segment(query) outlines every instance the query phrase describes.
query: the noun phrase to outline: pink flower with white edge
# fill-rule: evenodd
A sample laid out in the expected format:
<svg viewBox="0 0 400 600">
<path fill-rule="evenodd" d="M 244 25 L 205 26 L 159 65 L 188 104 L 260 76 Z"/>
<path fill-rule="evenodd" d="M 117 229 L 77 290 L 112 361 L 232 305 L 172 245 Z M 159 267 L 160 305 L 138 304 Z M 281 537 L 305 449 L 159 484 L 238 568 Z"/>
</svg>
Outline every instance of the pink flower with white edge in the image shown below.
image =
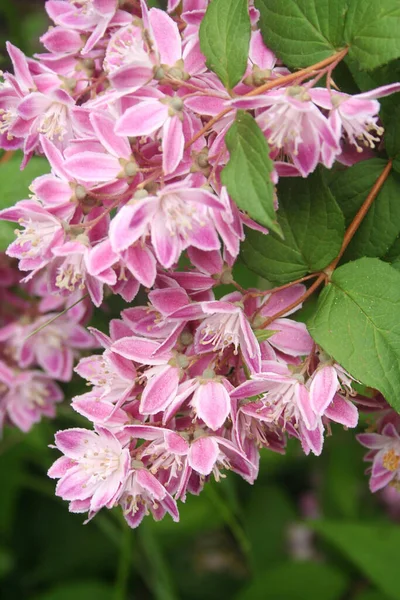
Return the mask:
<svg viewBox="0 0 400 600">
<path fill-rule="evenodd" d="M 38 423 L 43 416 L 54 418 L 56 413 L 55 405 L 63 400 L 62 391 L 51 378 L 39 371 L 15 371 L 9 368 L 4 362 L 0 361 L 0 424 L 2 428 L 6 422 L 13 424 L 24 432 L 28 432 L 34 424 Z"/>
<path fill-rule="evenodd" d="M 118 0 L 80 0 L 77 2 L 74 0 L 68 0 L 64 3 L 57 0 L 47 0 L 45 7 L 49 17 L 58 25 L 84 33 L 91 32 L 82 51 L 83 55 L 88 54 L 96 45 L 104 35 L 109 27 L 116 26 L 122 26 L 131 22 L 132 16 L 127 12 L 118 9 Z"/>
<path fill-rule="evenodd" d="M 394 83 L 352 96 L 335 90 L 331 91 L 324 88 L 314 88 L 309 91 L 314 103 L 330 111 L 328 122 L 339 139 L 344 133 L 348 142 L 356 147 L 357 152 L 361 153 L 366 148 L 374 149 L 383 134 L 384 130 L 378 123 L 379 119 L 378 114 L 381 107 L 377 99 L 400 91 L 400 83 Z"/>
<path fill-rule="evenodd" d="M 49 211 L 45 209 L 35 200 L 24 200 L 19 202 L 13 207 L 0 211 L 0 218 L 4 220 L 15 221 L 25 229 L 16 231 L 17 239 L 11 243 L 6 252 L 9 256 L 20 260 L 19 268 L 24 271 L 37 271 L 49 263 L 53 258 L 53 250 L 63 243 L 65 235 L 63 224 L 60 219 L 52 215 Z"/>
<path fill-rule="evenodd" d="M 135 368 L 131 361 L 109 350 L 105 350 L 104 355 L 95 355 L 82 358 L 75 368 L 76 372 L 94 386 L 94 390 L 98 393 L 100 399 L 121 405 L 128 399 L 136 382 L 137 373 Z"/>
<path fill-rule="evenodd" d="M 141 523 L 145 515 L 152 513 L 154 519 L 159 522 L 168 512 L 176 523 L 179 521 L 179 514 L 176 502 L 171 495 L 152 473 L 141 465 L 139 461 L 134 461 L 133 466 L 138 463 L 129 475 L 119 502 L 122 508 L 124 517 L 130 527 L 135 528 Z"/>
<path fill-rule="evenodd" d="M 194 303 L 179 309 L 170 315 L 169 319 L 196 320 L 201 320 L 194 337 L 194 350 L 199 354 L 210 352 L 222 353 L 233 345 L 233 353 L 237 355 L 240 350 L 247 365 L 253 373 L 257 373 L 261 367 L 261 356 L 259 344 L 241 305 L 242 295 L 238 292 L 233 292 L 216 301 Z"/>
<path fill-rule="evenodd" d="M 278 423 L 292 435 L 299 436 L 306 455 L 311 451 L 318 456 L 322 452 L 324 427 L 323 422 L 324 417 L 343 424 L 348 427 L 355 427 L 358 420 L 358 413 L 356 407 L 338 393 L 340 388 L 336 373 L 333 367 L 324 367 L 316 371 L 310 380 L 305 385 L 305 377 L 300 373 L 292 373 L 290 369 L 281 363 L 266 360 L 263 364 L 263 371 L 242 384 L 231 393 L 231 398 L 241 400 L 262 394 L 261 400 L 265 406 L 264 419 L 272 423 Z"/>
<path fill-rule="evenodd" d="M 113 250 L 118 253 L 122 252 L 131 246 L 147 232 L 151 234 L 151 242 L 157 259 L 164 268 L 169 268 L 177 262 L 182 252 L 190 246 L 193 246 L 206 251 L 219 249 L 220 244 L 212 219 L 213 211 L 223 209 L 218 197 L 203 188 L 191 188 L 188 181 L 183 181 L 178 183 L 170 184 L 159 190 L 155 196 L 149 196 L 125 205 L 112 220 L 110 227 L 110 239 Z"/>
<path fill-rule="evenodd" d="M 163 170 L 166 175 L 174 172 L 183 158 L 185 140 L 183 131 L 184 107 L 184 101 L 178 96 L 168 96 L 158 91 L 157 97 L 143 100 L 126 110 L 116 123 L 115 129 L 116 135 L 127 136 L 148 136 L 157 135 L 161 130 L 163 158 Z"/>
<path fill-rule="evenodd" d="M 260 110 L 257 118 L 257 122 L 265 134 L 272 151 L 272 158 L 287 157 L 300 172 L 304 178 L 314 171 L 320 160 L 330 169 L 336 155 L 340 153 L 339 140 L 328 121 L 313 102 L 309 90 L 301 86 L 293 86 L 286 88 L 271 91 L 266 94 L 251 98 L 236 99 L 231 102 L 235 108 L 252 109 L 261 109 L 269 107 L 265 110 Z M 326 153 L 321 154 L 321 145 L 326 149 Z"/>
<path fill-rule="evenodd" d="M 89 254 L 90 240 L 86 234 L 82 234 L 73 240 L 69 241 L 53 250 L 55 258 L 52 263 L 49 273 L 50 283 L 54 290 L 68 294 L 78 290 L 87 290 L 93 302 L 96 306 L 100 306 L 103 298 L 103 287 L 105 284 L 112 285 L 116 284 L 116 275 L 111 267 L 106 268 L 100 273 L 94 276 L 89 273 L 87 266 L 87 262 Z"/>
<path fill-rule="evenodd" d="M 116 437 L 104 427 L 97 426 L 95 431 L 77 428 L 60 431 L 55 435 L 55 447 L 65 454 L 55 462 L 48 472 L 49 477 L 59 479 L 56 488 L 56 495 L 70 502 L 70 512 L 89 512 L 89 519 L 103 507 L 112 508 L 119 499 L 123 491 L 130 468 L 131 459 L 129 449 L 123 447 Z"/>
<path fill-rule="evenodd" d="M 372 462 L 372 467 L 366 471 L 370 473 L 370 488 L 373 493 L 389 485 L 396 487 L 400 485 L 400 436 L 398 431 L 393 423 L 387 423 L 383 428 L 381 433 L 365 433 L 357 435 L 357 440 L 364 446 L 370 450 L 365 457 L 366 461 Z"/>
</svg>

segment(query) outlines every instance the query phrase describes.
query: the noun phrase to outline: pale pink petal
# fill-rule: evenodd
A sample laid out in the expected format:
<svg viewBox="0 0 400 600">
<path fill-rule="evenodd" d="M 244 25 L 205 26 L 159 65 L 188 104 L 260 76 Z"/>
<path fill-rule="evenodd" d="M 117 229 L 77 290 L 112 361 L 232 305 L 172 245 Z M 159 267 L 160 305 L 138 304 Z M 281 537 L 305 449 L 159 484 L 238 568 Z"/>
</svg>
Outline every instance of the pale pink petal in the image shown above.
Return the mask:
<svg viewBox="0 0 400 600">
<path fill-rule="evenodd" d="M 298 407 L 305 424 L 308 430 L 314 430 L 317 424 L 317 419 L 310 402 L 310 394 L 305 385 L 299 383 L 295 385 L 295 396 Z"/>
<path fill-rule="evenodd" d="M 162 355 L 156 358 L 152 357 L 159 347 L 159 343 L 153 341 L 148 339 L 133 336 L 131 337 L 127 337 L 116 341 L 112 346 L 112 351 L 126 358 L 141 363 L 151 365 L 158 365 L 163 364 L 170 359 L 170 354 Z"/>
<path fill-rule="evenodd" d="M 107 150 L 111 154 L 118 158 L 122 158 L 129 159 L 131 156 L 131 149 L 129 144 L 127 138 L 122 137 L 115 134 L 114 131 L 115 122 L 111 118 L 104 114 L 98 112 L 94 112 L 90 115 L 90 119 L 97 137 L 102 144 Z"/>
<path fill-rule="evenodd" d="M 128 136 L 136 136 L 149 135 L 161 128 L 165 122 L 169 117 L 168 106 L 155 99 L 151 99 L 142 102 L 126 110 L 116 123 L 115 132 L 117 135 Z"/>
<path fill-rule="evenodd" d="M 310 404 L 316 414 L 323 415 L 326 408 L 331 404 L 339 386 L 336 370 L 331 366 L 324 366 L 316 372 L 313 376 L 310 388 Z"/>
<path fill-rule="evenodd" d="M 158 202 L 156 198 L 150 197 L 139 201 L 133 204 L 128 204 L 121 208 L 115 217 L 111 220 L 109 234 L 112 247 L 115 252 L 122 252 L 137 241 L 145 232 L 158 206 Z"/>
<path fill-rule="evenodd" d="M 277 332 L 269 338 L 269 342 L 277 349 L 291 356 L 297 356 L 308 355 L 312 350 L 314 343 L 307 329 L 305 324 L 287 319 L 283 318 L 273 321 L 270 326 L 270 329 Z"/>
<path fill-rule="evenodd" d="M 184 139 L 182 122 L 177 115 L 166 120 L 163 129 L 163 137 L 162 141 L 163 155 L 163 170 L 166 175 L 174 172 L 183 158 L 184 147 L 185 139 Z"/>
<path fill-rule="evenodd" d="M 146 287 L 151 288 L 154 284 L 157 272 L 156 265 L 156 261 L 151 251 L 146 246 L 139 244 L 133 245 L 124 252 L 124 260 L 128 269 L 139 282 Z"/>
<path fill-rule="evenodd" d="M 167 13 L 159 9 L 153 8 L 149 12 L 149 19 L 157 49 L 160 56 L 160 63 L 165 65 L 172 66 L 181 58 L 181 38 L 177 24 L 167 14 Z"/>
<path fill-rule="evenodd" d="M 192 403 L 198 417 L 204 421 L 204 423 L 214 431 L 220 428 L 225 422 L 230 412 L 231 407 L 229 395 L 222 383 L 215 381 L 211 381 L 200 385 L 197 389 L 193 397 Z"/>
<path fill-rule="evenodd" d="M 68 158 L 65 162 L 65 170 L 73 177 L 86 182 L 104 182 L 114 180 L 122 171 L 122 167 L 117 158 L 108 154 L 99 153 L 90 151 L 85 151 Z"/>
<path fill-rule="evenodd" d="M 356 427 L 358 422 L 358 411 L 356 406 L 350 401 L 335 393 L 332 403 L 325 409 L 324 415 L 331 420 L 350 428 Z"/>
<path fill-rule="evenodd" d="M 166 408 L 176 396 L 179 382 L 179 369 L 168 366 L 158 374 L 152 377 L 147 384 L 141 398 L 140 411 L 143 414 L 156 414 Z"/>
<path fill-rule="evenodd" d="M 191 468 L 202 475 L 206 476 L 210 474 L 217 460 L 219 452 L 218 444 L 214 438 L 210 437 L 202 437 L 192 443 L 188 455 L 188 462 Z"/>
</svg>

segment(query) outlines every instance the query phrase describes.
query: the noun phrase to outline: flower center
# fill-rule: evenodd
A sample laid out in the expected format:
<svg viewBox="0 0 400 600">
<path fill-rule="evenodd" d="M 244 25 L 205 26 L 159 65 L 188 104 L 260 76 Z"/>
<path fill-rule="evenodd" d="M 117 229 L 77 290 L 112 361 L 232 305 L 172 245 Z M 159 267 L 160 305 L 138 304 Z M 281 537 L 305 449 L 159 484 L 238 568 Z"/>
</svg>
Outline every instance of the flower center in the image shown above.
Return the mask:
<svg viewBox="0 0 400 600">
<path fill-rule="evenodd" d="M 400 462 L 400 456 L 396 453 L 394 449 L 393 448 L 384 454 L 382 463 L 384 467 L 384 468 L 390 471 L 395 471 L 399 468 Z"/>
<path fill-rule="evenodd" d="M 212 345 L 214 351 L 224 351 L 229 345 L 233 344 L 235 348 L 234 353 L 237 354 L 240 341 L 240 326 L 239 313 L 232 313 L 234 314 L 225 315 L 217 314 L 210 317 L 206 318 L 202 325 L 201 334 L 201 339 L 200 343 L 203 345 Z"/>
</svg>

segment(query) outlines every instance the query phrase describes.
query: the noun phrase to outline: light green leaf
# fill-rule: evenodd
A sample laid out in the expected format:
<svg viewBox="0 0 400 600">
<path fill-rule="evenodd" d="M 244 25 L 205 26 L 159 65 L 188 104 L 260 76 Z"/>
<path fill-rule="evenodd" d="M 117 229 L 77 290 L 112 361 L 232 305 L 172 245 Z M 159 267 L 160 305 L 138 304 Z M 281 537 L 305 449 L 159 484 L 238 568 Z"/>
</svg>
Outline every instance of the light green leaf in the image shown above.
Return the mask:
<svg viewBox="0 0 400 600">
<path fill-rule="evenodd" d="M 265 570 L 263 577 L 255 578 L 248 588 L 242 591 L 236 596 L 235 600 L 310 600 L 340 600 L 345 592 L 348 584 L 345 574 L 333 567 L 322 563 L 300 562 L 285 562 L 274 568 Z M 265 540 L 266 545 L 269 540 Z"/>
<path fill-rule="evenodd" d="M 374 69 L 390 61 L 400 57 L 400 4 L 398 0 L 349 0 L 349 7 L 346 19 L 345 30 L 345 38 L 350 48 L 349 53 L 350 58 L 357 60 L 361 68 L 368 70 Z"/>
<path fill-rule="evenodd" d="M 260 12 L 260 26 L 265 44 L 275 52 L 287 66 L 295 68 L 307 67 L 331 56 L 339 49 L 344 47 L 343 38 L 344 23 L 347 7 L 347 0 L 256 0 L 255 4 Z"/>
<path fill-rule="evenodd" d="M 400 411 L 400 304 L 399 300 L 400 274 L 388 264 L 374 258 L 364 258 L 338 268 L 333 274 L 330 284 L 325 288 L 320 296 L 316 313 L 309 323 L 309 330 L 315 341 L 352 375 L 365 385 L 379 390 L 393 407 Z"/>
<path fill-rule="evenodd" d="M 377 524 L 345 523 L 338 521 L 320 521 L 313 523 L 313 527 L 318 533 L 335 546 L 363 572 L 366 576 L 370 580 L 393 600 L 400 600 L 398 557 L 398 553 L 400 545 L 400 527 L 395 525 Z"/>
<path fill-rule="evenodd" d="M 248 0 L 211 0 L 201 24 L 199 34 L 201 51 L 205 55 L 208 68 L 215 72 L 226 88 L 230 90 L 240 81 L 246 70 L 251 32 L 251 26 L 248 11 Z"/>
<path fill-rule="evenodd" d="M 400 232 L 400 177 L 395 173 L 391 173 L 387 179 L 349 245 L 344 256 L 345 261 L 353 260 L 364 256 L 375 257 L 381 257 L 386 254 Z M 330 184 L 330 188 L 345 217 L 346 226 L 349 225 L 362 205 L 371 189 L 388 162 L 378 158 L 358 163 L 348 169 L 336 173 Z"/>
<path fill-rule="evenodd" d="M 242 258 L 248 267 L 274 284 L 285 284 L 309 273 L 324 269 L 337 255 L 340 249 L 344 233 L 344 218 L 334 198 L 322 179 L 321 174 L 317 172 L 306 179 L 301 178 L 286 178 L 281 180 L 278 186 L 279 209 L 277 214 L 279 223 L 282 227 L 283 239 L 272 233 L 266 236 L 256 231 L 248 231 L 242 247 Z"/>
<path fill-rule="evenodd" d="M 23 171 L 20 171 L 21 155 L 17 154 L 9 161 L 0 165 L 0 210 L 14 205 L 17 201 L 29 198 L 29 187 L 33 179 L 50 171 L 49 163 L 46 159 L 38 157 L 33 157 Z M 4 221 L 0 221 L 0 252 L 5 250 L 10 243 L 16 238 L 14 232 L 16 224 Z"/>
<path fill-rule="evenodd" d="M 274 205 L 274 188 L 271 178 L 273 163 L 269 156 L 269 148 L 265 137 L 252 116 L 244 111 L 239 110 L 236 117 L 235 121 L 225 136 L 225 140 L 230 156 L 228 163 L 222 172 L 222 182 L 227 188 L 230 195 L 238 206 L 257 222 L 279 233 L 280 229 L 277 220 Z"/>
</svg>

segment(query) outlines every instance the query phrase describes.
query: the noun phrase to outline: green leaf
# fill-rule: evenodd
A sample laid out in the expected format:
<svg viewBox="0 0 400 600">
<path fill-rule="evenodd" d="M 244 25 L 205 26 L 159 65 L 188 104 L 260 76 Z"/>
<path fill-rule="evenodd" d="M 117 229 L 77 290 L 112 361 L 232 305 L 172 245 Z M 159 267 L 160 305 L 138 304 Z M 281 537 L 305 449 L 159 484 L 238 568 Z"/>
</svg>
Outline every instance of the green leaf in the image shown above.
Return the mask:
<svg viewBox="0 0 400 600">
<path fill-rule="evenodd" d="M 260 28 L 266 45 L 273 50 L 286 65 L 293 68 L 307 67 L 331 56 L 339 49 L 344 47 L 343 38 L 344 21 L 347 8 L 347 0 L 256 0 L 255 4 L 260 12 Z"/>
<path fill-rule="evenodd" d="M 81 582 L 73 583 L 67 582 L 54 588 L 50 591 L 35 597 L 35 600 L 71 600 L 72 597 L 75 600 L 113 600 L 115 597 L 112 588 L 105 584 L 93 581 L 94 582 Z"/>
<path fill-rule="evenodd" d="M 357 61 L 362 69 L 372 70 L 400 56 L 400 3 L 396 0 L 350 0 L 345 27 L 345 38 L 350 47 L 349 56 Z"/>
<path fill-rule="evenodd" d="M 344 218 L 334 198 L 322 179 L 321 174 L 317 172 L 306 179 L 301 178 L 283 178 L 278 186 L 279 209 L 277 215 L 283 234 L 283 239 L 272 233 L 266 236 L 256 231 L 248 231 L 242 247 L 242 258 L 248 267 L 274 284 L 285 284 L 309 273 L 324 269 L 337 255 L 340 249 L 344 233 Z"/>
<path fill-rule="evenodd" d="M 328 541 L 334 545 L 364 573 L 367 577 L 371 581 L 392 599 L 400 600 L 400 593 L 398 567 L 398 553 L 400 545 L 400 527 L 395 525 L 377 524 L 345 523 L 338 521 L 319 521 L 312 524 L 313 528 Z"/>
<path fill-rule="evenodd" d="M 400 177 L 392 172 L 387 179 L 350 243 L 344 255 L 345 262 L 365 256 L 374 257 L 381 257 L 386 254 L 400 232 Z M 375 158 L 370 160 L 360 162 L 345 170 L 336 173 L 329 186 L 345 217 L 346 226 L 349 225 L 362 205 L 371 189 L 387 164 L 385 160 Z"/>
<path fill-rule="evenodd" d="M 400 103 L 395 108 L 390 117 L 385 123 L 386 127 L 385 144 L 385 148 L 387 152 L 390 157 L 395 158 L 400 154 Z"/>
<path fill-rule="evenodd" d="M 393 407 L 400 411 L 399 387 L 400 383 L 400 304 L 399 300 L 400 274 L 389 265 L 377 259 L 364 258 L 338 268 L 333 274 L 330 284 L 325 288 L 320 296 L 316 313 L 309 323 L 309 330 L 315 341 L 357 379 L 367 386 L 378 389 Z"/>
<path fill-rule="evenodd" d="M 276 219 L 276 214 L 274 206 L 274 188 L 271 178 L 273 163 L 269 156 L 269 148 L 265 137 L 252 116 L 244 111 L 239 110 L 235 120 L 224 138 L 230 154 L 230 160 L 222 172 L 222 181 L 236 204 L 252 218 L 261 224 L 279 233 L 280 229 Z"/>
<path fill-rule="evenodd" d="M 287 531 L 290 525 L 296 521 L 296 512 L 287 494 L 283 489 L 276 486 L 260 484 L 253 490 L 243 513 L 243 521 L 246 532 L 251 544 L 251 563 L 253 571 L 259 576 L 263 575 L 266 569 L 284 560 L 287 556 Z M 265 540 L 270 540 L 266 545 Z"/>
<path fill-rule="evenodd" d="M 33 157 L 23 171 L 20 170 L 21 155 L 17 154 L 9 161 L 0 165 L 0 210 L 14 205 L 17 201 L 29 198 L 29 187 L 33 179 L 50 171 L 49 163 L 46 159 L 38 157 Z M 0 252 L 5 250 L 10 243 L 15 239 L 15 232 L 16 224 L 4 221 L 0 221 Z"/>
<path fill-rule="evenodd" d="M 265 570 L 262 577 L 257 578 L 245 589 L 236 596 L 234 600 L 264 600 L 268 599 L 275 600 L 321 600 L 338 600 L 342 598 L 348 584 L 346 576 L 335 568 L 323 563 L 301 562 L 285 562 L 272 569 Z"/>
<path fill-rule="evenodd" d="M 231 89 L 240 81 L 246 70 L 251 32 L 251 26 L 248 11 L 248 0 L 211 0 L 201 24 L 199 34 L 201 51 L 205 55 L 208 68 L 214 71 L 227 89 Z"/>
</svg>

